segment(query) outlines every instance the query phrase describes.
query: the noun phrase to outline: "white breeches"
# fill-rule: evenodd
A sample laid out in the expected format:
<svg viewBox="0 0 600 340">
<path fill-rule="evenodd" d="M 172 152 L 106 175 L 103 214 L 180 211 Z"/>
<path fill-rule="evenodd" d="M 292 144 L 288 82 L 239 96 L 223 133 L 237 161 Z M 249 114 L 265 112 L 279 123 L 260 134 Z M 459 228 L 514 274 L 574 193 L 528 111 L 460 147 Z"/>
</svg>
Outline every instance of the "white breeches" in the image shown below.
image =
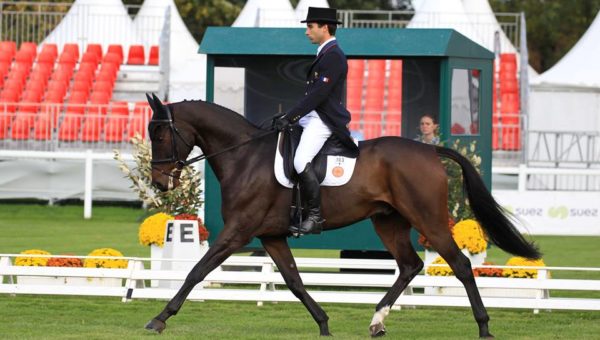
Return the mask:
<svg viewBox="0 0 600 340">
<path fill-rule="evenodd" d="M 298 147 L 295 154 L 294 163 L 295 170 L 299 173 L 303 172 L 307 163 L 311 162 L 320 150 L 326 141 L 332 134 L 331 130 L 324 124 L 315 111 L 313 111 L 300 119 L 299 123 L 303 128 L 303 130 Z"/>
</svg>

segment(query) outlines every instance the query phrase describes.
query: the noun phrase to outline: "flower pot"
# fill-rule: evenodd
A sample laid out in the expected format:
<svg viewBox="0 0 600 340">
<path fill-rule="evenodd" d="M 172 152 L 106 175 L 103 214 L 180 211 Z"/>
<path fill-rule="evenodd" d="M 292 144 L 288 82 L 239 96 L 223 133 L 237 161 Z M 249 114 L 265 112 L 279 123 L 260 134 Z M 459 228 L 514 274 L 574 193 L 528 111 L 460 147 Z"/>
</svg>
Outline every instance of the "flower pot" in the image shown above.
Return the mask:
<svg viewBox="0 0 600 340">
<path fill-rule="evenodd" d="M 67 278 L 65 277 L 60 277 L 38 276 L 17 276 L 17 284 L 34 285 L 62 285 L 66 284 Z"/>
</svg>

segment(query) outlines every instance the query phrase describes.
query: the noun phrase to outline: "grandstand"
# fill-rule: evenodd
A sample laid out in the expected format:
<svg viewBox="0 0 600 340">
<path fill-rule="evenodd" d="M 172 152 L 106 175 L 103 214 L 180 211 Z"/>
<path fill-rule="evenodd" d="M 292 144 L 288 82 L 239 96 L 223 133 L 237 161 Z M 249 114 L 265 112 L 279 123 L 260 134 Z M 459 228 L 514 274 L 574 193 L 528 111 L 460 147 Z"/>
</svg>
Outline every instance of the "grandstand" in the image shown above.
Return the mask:
<svg viewBox="0 0 600 340">
<path fill-rule="evenodd" d="M 150 112 L 147 102 L 141 100 L 145 92 L 158 92 L 160 77 L 159 68 L 159 47 L 153 45 L 147 52 L 142 45 L 130 45 L 126 54 L 122 45 L 114 44 L 104 47 L 100 44 L 89 43 L 80 56 L 78 43 L 66 43 L 60 51 L 56 44 L 48 43 L 38 46 L 33 42 L 22 42 L 18 48 L 15 41 L 1 41 L 0 46 L 0 122 L 0 142 L 4 149 L 52 150 L 125 147 L 129 139 L 137 133 L 144 135 Z"/>
</svg>

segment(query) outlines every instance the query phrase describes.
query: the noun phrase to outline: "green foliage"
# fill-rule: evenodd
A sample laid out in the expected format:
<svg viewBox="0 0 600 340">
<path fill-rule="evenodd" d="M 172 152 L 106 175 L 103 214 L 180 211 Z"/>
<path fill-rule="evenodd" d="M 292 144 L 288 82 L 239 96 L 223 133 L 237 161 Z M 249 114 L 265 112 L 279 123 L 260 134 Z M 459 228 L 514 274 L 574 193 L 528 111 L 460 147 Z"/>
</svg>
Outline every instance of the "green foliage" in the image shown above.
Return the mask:
<svg viewBox="0 0 600 340">
<path fill-rule="evenodd" d="M 539 72 L 543 72 L 551 67 L 570 50 L 586 31 L 600 9 L 600 0 L 571 1 L 525 0 L 489 0 L 494 12 L 524 12 L 526 16 L 529 57 L 531 66 Z"/>
<path fill-rule="evenodd" d="M 469 206 L 468 199 L 464 190 L 463 183 L 462 171 L 459 165 L 450 160 L 442 159 L 448 176 L 448 208 L 451 216 L 456 222 L 467 219 L 473 219 L 474 216 Z M 480 173 L 481 157 L 476 154 L 476 141 L 473 141 L 467 146 L 462 145 L 460 140 L 456 139 L 450 147 L 464 156 L 474 165 L 478 172 Z"/>
<path fill-rule="evenodd" d="M 120 170 L 130 179 L 132 183 L 131 187 L 138 195 L 139 199 L 147 205 L 151 211 L 158 212 L 163 212 L 170 215 L 189 214 L 195 214 L 204 202 L 199 198 L 202 192 L 200 188 L 201 179 L 199 173 L 193 167 L 187 166 L 182 170 L 179 178 L 180 184 L 176 188 L 163 192 L 152 185 L 152 168 L 151 161 L 152 157 L 150 143 L 137 134 L 131 141 L 134 147 L 134 151 L 133 155 L 136 167 L 132 168 L 124 161 L 119 151 L 114 149 L 114 159 L 118 161 Z"/>
</svg>

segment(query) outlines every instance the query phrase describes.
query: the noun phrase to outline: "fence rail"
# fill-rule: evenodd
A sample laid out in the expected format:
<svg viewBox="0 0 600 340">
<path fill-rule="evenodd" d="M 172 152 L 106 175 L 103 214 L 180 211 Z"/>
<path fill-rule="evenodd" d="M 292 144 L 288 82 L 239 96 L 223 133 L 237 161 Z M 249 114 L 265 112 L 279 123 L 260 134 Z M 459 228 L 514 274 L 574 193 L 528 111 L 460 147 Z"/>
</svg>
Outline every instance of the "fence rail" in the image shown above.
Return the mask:
<svg viewBox="0 0 600 340">
<path fill-rule="evenodd" d="M 110 296 L 121 297 L 123 302 L 139 298 L 171 298 L 177 290 L 161 288 L 150 288 L 145 285 L 146 280 L 183 281 L 188 273 L 183 271 L 144 269 L 144 262 L 157 259 L 141 258 L 121 258 L 129 261 L 127 269 L 36 267 L 13 266 L 11 258 L 24 255 L 12 254 L 0 254 L 0 278 L 9 282 L 0 284 L 0 293 L 15 294 L 44 294 Z M 398 276 L 398 269 L 394 260 L 373 260 L 296 258 L 304 284 L 312 288 L 310 292 L 314 299 L 320 302 L 377 304 Z M 476 278 L 484 302 L 488 307 L 529 309 L 600 310 L 600 298 L 551 298 L 551 290 L 592 292 L 600 290 L 600 280 L 576 279 L 550 279 L 547 270 L 574 270 L 588 272 L 599 272 L 600 268 L 581 268 L 537 267 L 538 279 L 494 278 Z M 199 287 L 190 294 L 189 299 L 212 300 L 256 301 L 260 304 L 264 301 L 299 301 L 289 290 L 277 290 L 276 286 L 285 284 L 274 263 L 270 257 L 252 257 L 232 256 L 218 269 L 209 274 L 205 280 L 211 283 L 236 284 L 236 289 Z M 461 283 L 455 277 L 445 277 L 418 275 L 400 297 L 394 306 L 470 306 Z M 46 283 L 28 284 L 19 283 L 19 277 L 34 277 L 117 278 L 114 287 L 103 286 L 90 281 L 76 281 L 73 285 L 82 285 L 75 289 L 71 286 L 65 286 L 66 279 L 50 284 Z M 340 272 L 342 268 L 394 270 L 389 274 L 371 274 Z M 431 295 L 419 293 L 413 288 L 436 288 Z M 163 259 L 160 261 L 197 261 L 197 259 Z M 337 289 L 317 290 L 325 286 L 343 288 Z M 314 272 L 318 269 L 329 268 L 328 272 Z M 532 268 L 528 267 L 501 267 L 499 268 Z M 239 289 L 239 285 L 250 285 Z M 364 287 L 370 288 L 365 292 Z"/>
</svg>

